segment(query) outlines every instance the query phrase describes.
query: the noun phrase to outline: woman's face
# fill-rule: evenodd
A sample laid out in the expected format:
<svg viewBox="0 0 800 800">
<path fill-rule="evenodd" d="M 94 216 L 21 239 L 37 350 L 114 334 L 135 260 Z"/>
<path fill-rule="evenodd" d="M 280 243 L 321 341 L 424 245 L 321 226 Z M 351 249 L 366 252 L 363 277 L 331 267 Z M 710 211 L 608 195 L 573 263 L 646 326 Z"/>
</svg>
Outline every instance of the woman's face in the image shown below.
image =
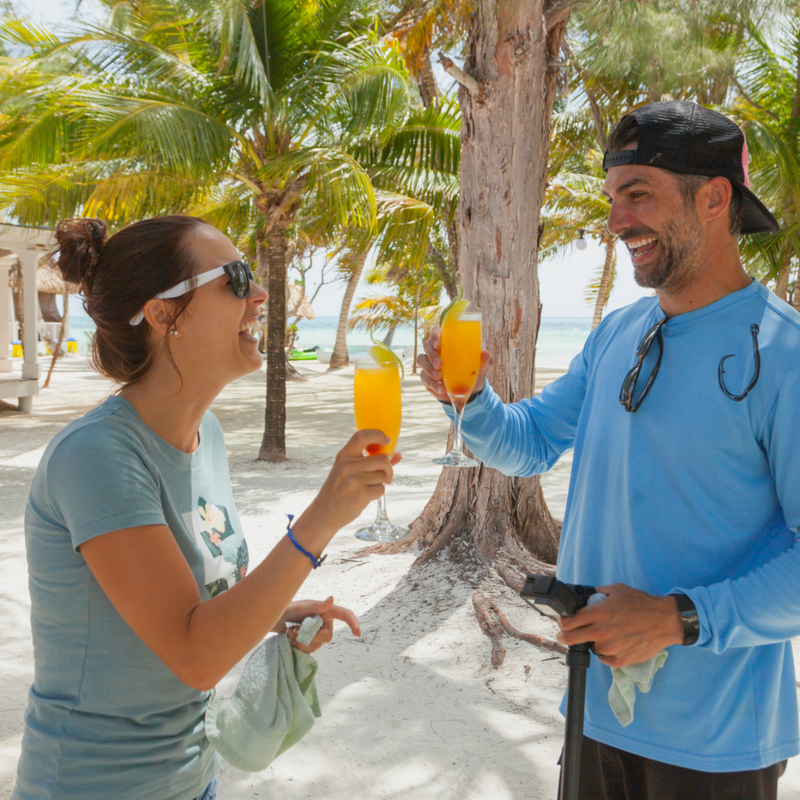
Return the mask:
<svg viewBox="0 0 800 800">
<path fill-rule="evenodd" d="M 186 367 L 202 381 L 204 373 L 212 383 L 225 383 L 260 369 L 263 359 L 257 347 L 258 339 L 251 334 L 258 319 L 258 308 L 267 300 L 267 292 L 252 281 L 248 298 L 238 298 L 231 289 L 229 277 L 225 274 L 197 288 L 191 301 L 176 324 L 180 335 L 170 342 L 171 349 L 182 374 Z M 196 275 L 242 258 L 226 235 L 208 225 L 200 225 L 192 232 L 187 243 L 198 265 Z"/>
</svg>

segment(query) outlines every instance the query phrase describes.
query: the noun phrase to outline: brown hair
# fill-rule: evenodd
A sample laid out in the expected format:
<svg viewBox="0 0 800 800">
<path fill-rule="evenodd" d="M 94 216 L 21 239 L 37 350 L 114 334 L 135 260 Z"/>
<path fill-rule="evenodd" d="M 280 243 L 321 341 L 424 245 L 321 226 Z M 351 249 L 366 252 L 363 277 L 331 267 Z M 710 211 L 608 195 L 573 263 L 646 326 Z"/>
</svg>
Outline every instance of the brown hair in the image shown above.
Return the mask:
<svg viewBox="0 0 800 800">
<path fill-rule="evenodd" d="M 621 118 L 610 134 L 608 142 L 608 152 L 614 152 L 624 148 L 638 141 L 638 124 L 634 114 L 627 114 Z M 693 202 L 696 194 L 700 187 L 709 181 L 709 177 L 691 174 L 671 173 L 678 181 L 681 192 L 685 202 Z M 735 186 L 731 185 L 732 192 L 729 208 L 729 232 L 736 237 L 740 234 L 742 225 L 744 205 L 743 198 Z"/>
<path fill-rule="evenodd" d="M 129 322 L 151 298 L 192 276 L 195 270 L 195 261 L 186 243 L 189 234 L 200 225 L 206 224 L 201 219 L 187 216 L 163 216 L 128 225 L 108 239 L 106 222 L 98 219 L 76 218 L 59 222 L 55 231 L 57 264 L 66 281 L 80 285 L 86 311 L 96 324 L 92 350 L 93 365 L 101 373 L 125 385 L 141 380 L 152 365 L 153 352 L 148 340 L 149 326 L 146 320 L 133 327 Z M 170 331 L 194 295 L 190 292 L 176 300 L 170 323 Z M 169 357 L 169 340 L 167 336 L 166 346 Z"/>
</svg>

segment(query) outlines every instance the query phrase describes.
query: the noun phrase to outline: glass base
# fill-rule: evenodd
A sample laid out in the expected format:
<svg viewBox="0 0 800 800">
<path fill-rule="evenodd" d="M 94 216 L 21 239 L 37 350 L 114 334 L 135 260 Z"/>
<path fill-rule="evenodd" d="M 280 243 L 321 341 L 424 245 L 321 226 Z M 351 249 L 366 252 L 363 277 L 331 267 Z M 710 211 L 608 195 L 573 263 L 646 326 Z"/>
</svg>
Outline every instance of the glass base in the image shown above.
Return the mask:
<svg viewBox="0 0 800 800">
<path fill-rule="evenodd" d="M 371 524 L 363 527 L 355 531 L 355 536 L 361 540 L 375 542 L 384 542 L 397 541 L 406 538 L 412 531 L 408 528 L 395 525 L 388 520 L 377 520 Z"/>
<path fill-rule="evenodd" d="M 432 460 L 432 463 L 446 466 L 466 468 L 480 466 L 481 462 L 467 456 L 461 451 L 453 450 L 445 456 Z"/>
</svg>

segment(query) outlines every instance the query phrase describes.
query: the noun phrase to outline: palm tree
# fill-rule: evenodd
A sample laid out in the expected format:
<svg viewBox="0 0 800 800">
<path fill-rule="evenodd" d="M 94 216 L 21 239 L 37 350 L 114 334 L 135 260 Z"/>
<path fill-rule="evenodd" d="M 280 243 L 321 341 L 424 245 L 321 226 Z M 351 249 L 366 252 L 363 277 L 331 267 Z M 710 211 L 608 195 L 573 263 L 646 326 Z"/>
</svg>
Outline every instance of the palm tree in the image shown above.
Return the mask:
<svg viewBox="0 0 800 800">
<path fill-rule="evenodd" d="M 600 193 L 603 180 L 602 157 L 610 130 L 615 121 L 632 108 L 667 97 L 690 99 L 707 105 L 724 103 L 736 88 L 737 54 L 743 39 L 742 27 L 762 18 L 759 3 L 740 1 L 722 5 L 718 0 L 703 0 L 688 7 L 674 0 L 658 0 L 638 6 L 627 3 L 591 3 L 577 6 L 561 51 L 567 67 L 563 92 L 554 115 L 541 256 L 545 257 L 571 246 L 581 231 L 605 246 L 605 260 L 587 291 L 587 300 L 594 305 L 593 327 L 598 324 L 614 283 L 616 267 L 616 239 L 604 229 L 609 206 Z"/>
<path fill-rule="evenodd" d="M 358 0 L 202 0 L 196 3 L 179 1 L 112 5 L 107 25 L 90 25 L 60 41 L 20 22 L 5 25 L 6 36 L 31 51 L 23 66 L 7 72 L 0 99 L 6 121 L 0 130 L 0 169 L 3 173 L 0 210 L 26 223 L 78 213 L 103 215 L 115 224 L 172 209 L 190 210 L 232 232 L 256 231 L 259 276 L 269 289 L 265 431 L 258 459 L 285 459 L 285 359 L 287 239 L 298 225 L 316 242 L 338 228 L 370 228 L 375 220 L 375 197 L 369 178 L 351 152 L 405 117 L 408 102 L 407 73 L 398 51 L 369 34 L 345 36 L 348 28 L 359 28 Z"/>
<path fill-rule="evenodd" d="M 367 283 L 371 285 L 382 284 L 394 288 L 394 293 L 368 296 L 359 302 L 348 322 L 348 330 L 360 329 L 373 333 L 382 330 L 392 330 L 401 324 L 414 328 L 414 344 L 412 374 L 416 374 L 416 363 L 420 326 L 426 334 L 436 322 L 440 309 L 439 301 L 442 291 L 442 284 L 437 267 L 428 260 L 408 262 L 403 266 L 395 266 L 385 263 L 373 269 L 367 278 Z"/>
<path fill-rule="evenodd" d="M 600 109 L 586 108 L 554 115 L 548 172 L 549 176 L 543 213 L 544 225 L 539 254 L 540 260 L 562 253 L 580 237 L 590 236 L 605 247 L 605 258 L 596 278 L 587 289 L 587 301 L 594 306 L 592 329 L 598 325 L 613 288 L 616 275 L 616 246 L 618 238 L 609 233 L 605 227 L 610 205 L 602 193 L 604 175 L 602 168 L 603 151 L 596 122 Z"/>
<path fill-rule="evenodd" d="M 346 330 L 349 309 L 369 251 L 374 246 L 379 262 L 384 261 L 400 270 L 418 270 L 428 259 L 435 265 L 443 282 L 452 281 L 447 262 L 440 250 L 443 230 L 452 224 L 458 195 L 459 139 L 460 118 L 456 101 L 445 99 L 436 105 L 411 111 L 402 126 L 389 133 L 382 147 L 366 146 L 356 154 L 376 187 L 377 222 L 374 237 L 356 232 L 345 242 L 341 259 L 342 271 L 347 278 L 347 287 L 341 309 L 336 341 L 330 364 L 331 369 L 347 365 Z"/>
<path fill-rule="evenodd" d="M 787 7 L 768 38 L 761 26 L 749 20 L 742 27 L 744 41 L 739 42 L 739 58 L 733 78 L 739 94 L 730 111 L 745 131 L 750 157 L 750 177 L 754 190 L 781 223 L 781 231 L 775 234 L 760 234 L 742 240 L 740 249 L 748 271 L 773 285 L 779 297 L 791 300 L 795 307 L 800 308 L 798 272 L 800 265 L 800 4 L 792 2 Z"/>
</svg>

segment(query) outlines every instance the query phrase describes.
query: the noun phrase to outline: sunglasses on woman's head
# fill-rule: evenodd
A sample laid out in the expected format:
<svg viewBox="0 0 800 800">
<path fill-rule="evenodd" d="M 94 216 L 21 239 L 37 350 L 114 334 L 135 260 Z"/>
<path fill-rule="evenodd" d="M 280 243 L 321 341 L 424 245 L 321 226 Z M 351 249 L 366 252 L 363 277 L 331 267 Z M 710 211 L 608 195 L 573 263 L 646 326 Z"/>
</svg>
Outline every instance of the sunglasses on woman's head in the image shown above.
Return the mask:
<svg viewBox="0 0 800 800">
<path fill-rule="evenodd" d="M 181 296 L 225 274 L 229 276 L 231 288 L 236 296 L 243 299 L 249 296 L 250 290 L 250 282 L 255 280 L 251 267 L 245 262 L 241 260 L 236 260 L 188 279 L 157 295 L 153 299 L 173 299 Z M 135 326 L 141 323 L 145 314 L 141 311 L 130 320 L 130 325 Z"/>
</svg>

